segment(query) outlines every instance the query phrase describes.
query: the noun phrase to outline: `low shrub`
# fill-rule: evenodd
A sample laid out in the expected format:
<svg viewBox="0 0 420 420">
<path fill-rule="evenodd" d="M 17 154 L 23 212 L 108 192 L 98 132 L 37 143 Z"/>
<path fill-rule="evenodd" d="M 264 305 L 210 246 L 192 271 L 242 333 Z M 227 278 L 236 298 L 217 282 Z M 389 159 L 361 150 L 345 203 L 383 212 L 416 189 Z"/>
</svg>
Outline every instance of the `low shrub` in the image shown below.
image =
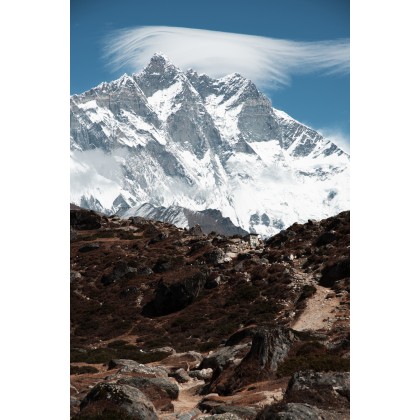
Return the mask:
<svg viewBox="0 0 420 420">
<path fill-rule="evenodd" d="M 167 356 L 167 354 L 158 352 L 150 354 L 141 352 L 139 348 L 130 345 L 116 348 L 108 348 L 89 349 L 82 351 L 76 349 L 72 349 L 70 355 L 70 363 L 86 363 L 91 364 L 106 363 L 113 359 L 127 359 L 136 361 L 136 362 L 144 364 L 161 360 Z"/>
<path fill-rule="evenodd" d="M 92 366 L 70 366 L 70 374 L 73 375 L 87 374 L 98 373 L 99 371 L 98 369 Z"/>
<path fill-rule="evenodd" d="M 350 360 L 336 355 L 320 354 L 313 354 L 309 355 L 298 355 L 287 358 L 279 367 L 277 373 L 279 377 L 282 377 L 291 375 L 298 371 L 311 370 L 322 372 L 332 371 L 337 372 L 348 372 L 350 369 Z"/>
</svg>

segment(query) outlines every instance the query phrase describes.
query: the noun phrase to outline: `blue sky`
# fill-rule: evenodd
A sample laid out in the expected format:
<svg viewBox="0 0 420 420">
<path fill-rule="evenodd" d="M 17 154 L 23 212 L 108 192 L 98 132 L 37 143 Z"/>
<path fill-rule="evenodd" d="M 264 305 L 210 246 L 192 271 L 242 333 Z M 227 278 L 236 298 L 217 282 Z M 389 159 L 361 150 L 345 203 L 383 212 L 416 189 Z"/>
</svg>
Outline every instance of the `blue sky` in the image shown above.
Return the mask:
<svg viewBox="0 0 420 420">
<path fill-rule="evenodd" d="M 350 34 L 349 0 L 280 0 L 238 1 L 234 0 L 190 1 L 174 1 L 162 0 L 158 2 L 125 0 L 71 0 L 71 28 L 70 63 L 71 93 L 80 93 L 102 82 L 118 78 L 122 73 L 136 71 L 133 66 L 110 66 L 104 55 L 111 40 L 117 36 L 119 30 L 144 26 L 163 26 L 199 29 L 265 37 L 314 45 L 327 41 L 349 41 Z M 331 72 L 314 65 L 307 73 L 305 61 L 287 69 L 288 80 L 284 83 L 263 83 L 264 77 L 255 76 L 257 69 L 250 73 L 258 88 L 264 91 L 276 107 L 334 139 L 340 144 L 349 140 L 350 80 L 348 71 Z M 266 55 L 270 62 L 281 67 L 284 63 L 281 55 L 276 60 Z M 147 51 L 139 59 L 140 64 L 148 61 Z M 176 65 L 181 66 L 168 51 L 164 51 Z M 241 56 L 237 58 L 239 72 L 241 73 Z M 250 55 L 243 55 L 242 61 L 249 60 Z M 259 38 L 260 42 L 264 43 L 264 38 Z M 162 42 L 168 40 L 170 33 Z M 203 32 L 204 38 L 208 32 Z"/>
</svg>

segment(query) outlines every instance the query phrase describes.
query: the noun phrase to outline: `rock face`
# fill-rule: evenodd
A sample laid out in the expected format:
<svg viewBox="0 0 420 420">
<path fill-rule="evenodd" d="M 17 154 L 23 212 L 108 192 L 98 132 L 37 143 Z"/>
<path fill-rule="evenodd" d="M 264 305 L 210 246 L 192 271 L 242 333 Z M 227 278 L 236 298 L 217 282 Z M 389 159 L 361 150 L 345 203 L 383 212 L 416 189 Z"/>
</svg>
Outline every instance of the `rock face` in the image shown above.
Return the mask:
<svg viewBox="0 0 420 420">
<path fill-rule="evenodd" d="M 115 81 L 103 84 L 70 98 L 71 181 L 71 200 L 78 205 L 108 214 L 150 217 L 175 224 L 180 227 L 190 227 L 199 222 L 206 234 L 213 230 L 223 234 L 230 234 L 255 231 L 265 236 L 270 236 L 297 221 L 330 216 L 348 208 L 349 204 L 348 180 L 349 156 L 329 140 L 281 111 L 272 108 L 270 101 L 252 82 L 235 73 L 217 80 L 191 71 L 185 73 L 161 55 L 155 55 L 141 73 L 130 76 L 126 75 Z"/>
<path fill-rule="evenodd" d="M 127 418 L 147 420 L 158 420 L 157 414 L 153 405 L 147 397 L 136 388 L 128 385 L 120 385 L 116 384 L 98 383 L 88 394 L 81 403 L 81 411 L 77 418 L 92 418 L 89 416 L 103 416 L 112 414 L 120 417 L 117 418 Z"/>
</svg>

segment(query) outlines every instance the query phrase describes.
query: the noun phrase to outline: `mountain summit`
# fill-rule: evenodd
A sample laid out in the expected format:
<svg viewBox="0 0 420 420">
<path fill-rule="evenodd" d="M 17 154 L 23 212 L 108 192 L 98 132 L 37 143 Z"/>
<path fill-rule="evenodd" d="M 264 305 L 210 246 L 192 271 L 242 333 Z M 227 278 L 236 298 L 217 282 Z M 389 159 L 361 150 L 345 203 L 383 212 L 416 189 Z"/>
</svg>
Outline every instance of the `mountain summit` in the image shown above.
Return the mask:
<svg viewBox="0 0 420 420">
<path fill-rule="evenodd" d="M 349 156 L 332 142 L 283 112 L 272 108 L 270 100 L 249 80 L 236 73 L 216 80 L 192 70 L 184 72 L 173 64 L 163 54 L 155 54 L 141 73 L 130 76 L 125 74 L 117 80 L 100 85 L 70 99 L 71 128 L 71 201 L 75 204 L 108 214 L 117 213 L 123 216 L 145 216 L 171 222 L 183 227 L 189 226 L 195 220 L 214 218 L 208 224 L 218 231 L 218 218 L 229 226 L 270 236 L 293 223 L 332 216 L 349 207 Z"/>
</svg>

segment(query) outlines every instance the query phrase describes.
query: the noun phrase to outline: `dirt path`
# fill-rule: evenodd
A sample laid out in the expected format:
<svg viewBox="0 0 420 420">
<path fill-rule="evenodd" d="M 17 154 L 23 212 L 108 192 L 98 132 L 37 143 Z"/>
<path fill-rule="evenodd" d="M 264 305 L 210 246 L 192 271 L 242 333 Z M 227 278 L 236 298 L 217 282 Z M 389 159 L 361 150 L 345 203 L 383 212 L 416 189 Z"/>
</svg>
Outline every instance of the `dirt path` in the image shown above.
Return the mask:
<svg viewBox="0 0 420 420">
<path fill-rule="evenodd" d="M 292 324 L 292 328 L 298 331 L 309 330 L 313 330 L 330 329 L 336 318 L 335 311 L 338 306 L 339 308 L 340 300 L 331 290 L 331 289 L 316 285 L 317 292 L 308 300 L 304 311 L 296 321 Z M 327 298 L 328 295 L 334 295 L 334 297 Z"/>
<path fill-rule="evenodd" d="M 196 395 L 196 391 L 204 385 L 204 380 L 193 380 L 189 382 L 184 384 L 178 384 L 179 388 L 179 396 L 177 400 L 172 401 L 174 408 L 174 414 L 178 415 L 192 412 L 203 398 L 204 396 Z M 168 416 L 161 416 L 160 418 L 169 420 L 172 417 Z"/>
</svg>

